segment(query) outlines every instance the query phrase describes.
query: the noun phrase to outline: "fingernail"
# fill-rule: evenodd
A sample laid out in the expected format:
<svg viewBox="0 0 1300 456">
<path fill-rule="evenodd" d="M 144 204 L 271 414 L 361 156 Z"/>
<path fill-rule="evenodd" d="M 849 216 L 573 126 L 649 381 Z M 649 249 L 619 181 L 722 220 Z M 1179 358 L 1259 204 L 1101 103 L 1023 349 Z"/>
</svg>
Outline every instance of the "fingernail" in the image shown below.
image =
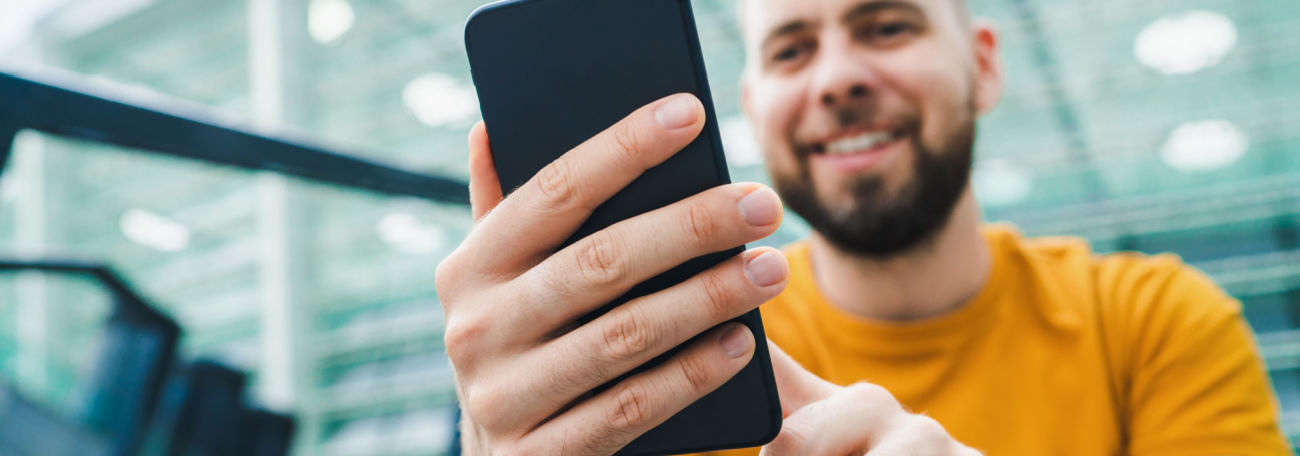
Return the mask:
<svg viewBox="0 0 1300 456">
<path fill-rule="evenodd" d="M 745 355 L 754 346 L 754 339 L 743 325 L 737 324 L 727 330 L 720 338 L 720 345 L 726 355 L 730 358 L 739 358 Z"/>
<path fill-rule="evenodd" d="M 662 128 L 670 130 L 686 127 L 695 124 L 699 111 L 696 102 L 691 96 L 681 95 L 673 97 L 659 106 L 655 112 L 655 118 Z"/>
<path fill-rule="evenodd" d="M 751 283 L 760 288 L 770 286 L 778 283 L 785 279 L 786 273 L 786 265 L 783 257 L 776 251 L 769 250 L 747 261 L 744 266 L 744 271 L 747 278 Z"/>
<path fill-rule="evenodd" d="M 755 226 L 763 226 L 778 222 L 780 215 L 779 201 L 770 190 L 760 187 L 746 195 L 739 200 L 739 211 L 748 224 Z"/>
</svg>

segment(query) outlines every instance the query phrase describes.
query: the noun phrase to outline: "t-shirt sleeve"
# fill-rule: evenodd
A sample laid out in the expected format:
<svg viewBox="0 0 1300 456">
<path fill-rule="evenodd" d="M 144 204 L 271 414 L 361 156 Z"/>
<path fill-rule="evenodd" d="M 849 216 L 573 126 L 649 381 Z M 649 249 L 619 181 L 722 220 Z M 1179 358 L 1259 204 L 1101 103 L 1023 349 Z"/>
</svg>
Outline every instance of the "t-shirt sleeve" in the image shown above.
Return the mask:
<svg viewBox="0 0 1300 456">
<path fill-rule="evenodd" d="M 1126 378 L 1124 402 L 1129 453 L 1135 456 L 1177 455 L 1291 455 L 1279 426 L 1278 408 L 1252 334 L 1241 314 L 1241 304 L 1217 287 L 1208 277 L 1169 255 L 1151 258 L 1127 258 L 1125 271 L 1113 274 L 1114 304 L 1124 303 L 1113 310 L 1123 315 L 1121 353 L 1114 354 L 1125 363 Z"/>
</svg>

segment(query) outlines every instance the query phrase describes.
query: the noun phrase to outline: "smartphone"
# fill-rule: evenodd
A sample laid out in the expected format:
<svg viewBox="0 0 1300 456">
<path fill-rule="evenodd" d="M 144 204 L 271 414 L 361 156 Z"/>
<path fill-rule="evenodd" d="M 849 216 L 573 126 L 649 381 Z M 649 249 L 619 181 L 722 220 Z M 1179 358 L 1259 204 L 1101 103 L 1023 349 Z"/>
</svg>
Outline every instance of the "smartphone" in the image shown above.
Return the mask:
<svg viewBox="0 0 1300 456">
<path fill-rule="evenodd" d="M 502 190 L 508 194 L 561 155 L 643 106 L 670 94 L 689 92 L 704 103 L 707 121 L 701 135 L 669 160 L 649 170 L 598 208 L 565 244 L 571 243 L 617 222 L 662 207 L 730 181 L 689 0 L 507 0 L 476 9 L 467 22 L 465 40 L 470 65 Z M 619 455 L 670 454 L 758 446 L 773 440 L 781 427 L 781 412 L 759 312 L 754 309 L 736 320 L 748 326 L 756 338 L 754 359 L 729 381 L 624 448 Z M 587 317 L 588 321 L 616 305 L 675 285 L 743 251 L 743 245 L 699 257 L 640 284 L 621 297 Z M 672 355 L 676 349 L 641 367 L 640 371 Z"/>
</svg>

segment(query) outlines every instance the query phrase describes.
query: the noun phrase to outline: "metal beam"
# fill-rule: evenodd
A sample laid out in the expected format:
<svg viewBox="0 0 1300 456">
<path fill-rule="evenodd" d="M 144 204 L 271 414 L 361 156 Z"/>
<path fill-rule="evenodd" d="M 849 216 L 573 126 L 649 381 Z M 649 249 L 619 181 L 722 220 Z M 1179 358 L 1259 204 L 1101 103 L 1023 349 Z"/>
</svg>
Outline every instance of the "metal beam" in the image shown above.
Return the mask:
<svg viewBox="0 0 1300 456">
<path fill-rule="evenodd" d="M 364 189 L 392 195 L 409 196 L 447 203 L 468 205 L 467 183 L 455 178 L 415 172 L 356 157 L 285 133 L 253 133 L 246 126 L 223 118 L 214 111 L 171 100 L 123 101 L 73 76 L 52 72 L 35 75 L 20 74 L 17 69 L 0 66 L 0 121 L 0 133 L 27 129 L 252 170 L 265 170 L 341 186 Z"/>
</svg>

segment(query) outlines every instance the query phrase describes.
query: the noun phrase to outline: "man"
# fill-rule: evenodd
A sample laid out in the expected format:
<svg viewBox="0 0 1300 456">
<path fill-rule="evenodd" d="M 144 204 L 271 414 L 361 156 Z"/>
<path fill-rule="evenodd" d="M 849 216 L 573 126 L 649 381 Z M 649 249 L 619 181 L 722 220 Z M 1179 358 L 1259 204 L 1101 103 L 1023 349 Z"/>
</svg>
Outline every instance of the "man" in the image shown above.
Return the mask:
<svg viewBox="0 0 1300 456">
<path fill-rule="evenodd" d="M 754 340 L 746 328 L 734 324 L 708 329 L 761 304 L 772 343 L 773 359 L 786 420 L 780 435 L 762 450 L 769 455 L 915 454 L 1288 455 L 1264 371 L 1235 301 L 1174 257 L 1095 256 L 1078 240 L 1025 240 L 1009 227 L 981 227 L 968 179 L 976 118 L 994 107 L 1004 84 L 995 30 L 970 18 L 959 0 L 747 0 L 742 7 L 748 56 L 742 104 L 758 135 L 772 180 L 786 204 L 810 222 L 815 234 L 784 251 L 755 248 L 675 287 L 632 301 L 585 325 L 570 328 L 571 321 L 656 273 L 698 255 L 762 238 L 779 226 L 782 207 L 772 190 L 755 184 L 729 184 L 611 227 L 550 255 L 600 202 L 695 138 L 704 123 L 699 101 L 681 94 L 653 103 L 563 156 L 504 200 L 498 188 L 483 125 L 470 132 L 471 197 L 476 226 L 458 250 L 439 267 L 437 286 L 447 314 L 446 339 L 466 417 L 462 425 L 466 454 L 610 454 L 731 377 L 752 357 Z M 703 331 L 712 331 L 663 364 L 591 397 L 585 393 Z"/>
</svg>

